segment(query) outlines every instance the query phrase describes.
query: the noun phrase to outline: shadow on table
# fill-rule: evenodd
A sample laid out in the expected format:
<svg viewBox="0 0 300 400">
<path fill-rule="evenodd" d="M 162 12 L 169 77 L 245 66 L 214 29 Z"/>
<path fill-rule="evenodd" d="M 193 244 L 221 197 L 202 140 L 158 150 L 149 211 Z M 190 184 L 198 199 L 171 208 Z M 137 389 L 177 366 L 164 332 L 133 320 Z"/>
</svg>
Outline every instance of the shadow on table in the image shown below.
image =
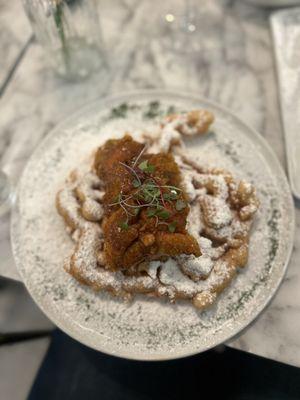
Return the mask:
<svg viewBox="0 0 300 400">
<path fill-rule="evenodd" d="M 60 331 L 56 330 L 53 335 L 53 339 L 41 368 L 35 381 L 28 400 L 38 400 L 99 399 L 104 400 L 165 399 L 213 399 L 217 397 L 221 399 L 257 400 L 280 399 L 300 399 L 300 369 L 284 365 L 227 348 L 222 352 L 211 351 L 195 356 L 179 360 L 164 362 L 139 362 L 120 359 L 97 352 L 82 345 L 67 336 Z"/>
</svg>

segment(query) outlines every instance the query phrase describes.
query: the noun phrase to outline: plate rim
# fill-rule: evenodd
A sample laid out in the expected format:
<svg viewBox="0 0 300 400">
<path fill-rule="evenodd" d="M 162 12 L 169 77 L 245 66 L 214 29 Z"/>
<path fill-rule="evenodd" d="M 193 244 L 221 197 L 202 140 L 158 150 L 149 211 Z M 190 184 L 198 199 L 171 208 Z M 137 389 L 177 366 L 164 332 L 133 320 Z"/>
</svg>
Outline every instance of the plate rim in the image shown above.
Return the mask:
<svg viewBox="0 0 300 400">
<path fill-rule="evenodd" d="M 288 8 L 296 6 L 300 3 L 300 0 L 289 0 L 287 4 L 285 0 L 275 0 L 244 0 L 244 2 L 248 3 L 248 4 L 256 7 L 260 7 L 268 9 L 272 9 L 279 8 L 288 7 Z"/>
<path fill-rule="evenodd" d="M 212 100 L 192 91 L 149 89 L 124 91 L 103 97 L 99 97 L 82 105 L 75 110 L 67 117 L 58 122 L 46 135 L 33 151 L 26 163 L 17 185 L 17 201 L 12 210 L 10 225 L 10 234 L 13 257 L 18 271 L 27 290 L 34 301 L 46 316 L 58 327 L 72 338 L 93 349 L 113 356 L 132 360 L 147 361 L 163 361 L 182 358 L 198 354 L 211 349 L 221 344 L 231 340 L 250 325 L 254 323 L 276 294 L 285 276 L 291 257 L 294 243 L 295 233 L 295 210 L 293 198 L 286 174 L 274 151 L 263 136 L 255 129 L 229 109 Z M 146 98 L 148 96 L 166 97 L 173 97 L 184 98 L 198 102 L 214 108 L 226 114 L 238 123 L 246 128 L 251 134 L 255 136 L 257 143 L 261 145 L 268 153 L 273 163 L 280 172 L 289 190 L 287 194 L 289 201 L 288 207 L 291 212 L 290 216 L 291 222 L 291 230 L 290 235 L 291 239 L 287 246 L 286 257 L 280 278 L 272 288 L 271 293 L 257 308 L 255 316 L 250 319 L 239 324 L 237 329 L 233 332 L 225 339 L 221 339 L 203 349 L 196 348 L 189 351 L 179 351 L 169 354 L 164 353 L 162 354 L 153 353 L 143 354 L 139 352 L 135 354 L 131 351 L 127 352 L 126 349 L 121 351 L 117 350 L 116 352 L 101 348 L 88 339 L 88 335 L 81 335 L 73 329 L 74 322 L 72 320 L 66 328 L 63 323 L 55 314 L 49 306 L 47 309 L 37 296 L 30 291 L 30 284 L 23 273 L 17 251 L 16 234 L 14 234 L 17 214 L 17 208 L 19 201 L 19 191 L 24 176 L 30 162 L 55 132 L 60 130 L 71 121 L 75 118 L 79 119 L 81 115 L 84 115 L 91 108 L 97 104 L 101 107 L 104 108 L 116 102 L 122 102 L 123 98 L 130 102 L 130 97 Z"/>
</svg>

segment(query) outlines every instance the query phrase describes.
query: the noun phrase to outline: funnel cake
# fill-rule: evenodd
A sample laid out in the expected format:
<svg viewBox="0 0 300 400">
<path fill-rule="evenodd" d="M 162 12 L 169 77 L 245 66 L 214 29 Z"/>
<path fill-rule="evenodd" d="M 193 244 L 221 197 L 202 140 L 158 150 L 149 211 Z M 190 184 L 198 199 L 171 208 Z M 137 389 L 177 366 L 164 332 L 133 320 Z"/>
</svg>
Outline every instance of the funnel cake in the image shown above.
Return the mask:
<svg viewBox="0 0 300 400">
<path fill-rule="evenodd" d="M 72 172 L 63 189 L 57 194 L 56 205 L 75 244 L 73 254 L 66 260 L 65 268 L 74 278 L 96 290 L 106 290 L 117 296 L 129 298 L 138 293 L 159 297 L 167 297 L 173 302 L 180 298 L 191 301 L 196 308 L 203 309 L 214 303 L 217 297 L 230 283 L 239 267 L 244 267 L 247 262 L 250 229 L 259 204 L 253 186 L 245 181 L 237 182 L 230 173 L 224 170 L 204 167 L 191 158 L 187 157 L 182 137 L 206 134 L 213 120 L 213 115 L 204 109 L 188 113 L 169 116 L 159 125 L 156 131 L 146 133 L 136 142 L 128 133 L 122 138 L 107 141 L 96 153 L 89 171 L 76 170 Z"/>
</svg>

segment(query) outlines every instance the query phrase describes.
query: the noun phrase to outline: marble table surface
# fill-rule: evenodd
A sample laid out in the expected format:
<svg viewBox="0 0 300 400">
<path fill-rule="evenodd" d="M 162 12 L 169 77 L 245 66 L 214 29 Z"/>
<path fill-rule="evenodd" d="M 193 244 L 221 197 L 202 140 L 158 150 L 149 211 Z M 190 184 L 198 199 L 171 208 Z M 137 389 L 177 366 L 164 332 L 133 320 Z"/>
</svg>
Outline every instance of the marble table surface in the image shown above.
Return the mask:
<svg viewBox="0 0 300 400">
<path fill-rule="evenodd" d="M 5 86 L 18 58 L 22 56 L 23 50 L 26 46 L 32 34 L 29 22 L 20 8 L 20 1 L 15 1 L 8 2 L 4 0 L 0 0 L 0 95 Z M 14 17 L 18 14 L 18 18 Z M 11 23 L 12 19 L 15 23 Z"/>
<path fill-rule="evenodd" d="M 118 0 L 114 2 L 103 0 L 99 3 L 99 12 L 111 67 L 110 73 L 105 80 L 96 75 L 84 81 L 70 84 L 54 76 L 43 54 L 43 50 L 35 41 L 31 42 L 0 100 L 0 164 L 16 183 L 28 158 L 38 143 L 54 125 L 86 102 L 108 94 L 140 88 L 161 88 L 190 90 L 212 99 L 229 108 L 260 132 L 275 151 L 284 168 L 286 164 L 279 110 L 277 84 L 269 26 L 269 12 L 252 6 L 241 1 L 223 0 L 202 0 L 198 18 L 198 52 L 173 53 L 162 38 L 168 35 L 162 19 L 166 12 L 179 10 L 180 0 L 168 0 L 160 5 L 146 0 Z M 264 312 L 244 331 L 227 345 L 232 347 L 300 367 L 300 269 L 300 211 L 296 209 L 297 227 L 293 253 L 286 277 L 274 299 Z M 0 275 L 19 280 L 10 249 L 9 228 L 9 215 L 0 220 Z M 16 26 L 15 38 L 23 38 L 23 47 L 28 39 L 28 30 L 21 23 Z M 3 31 L 0 36 L 0 54 L 10 53 L 10 43 L 4 40 Z M 14 19 L 22 18 L 21 5 Z M 10 3 L 0 0 L 0 7 Z"/>
</svg>

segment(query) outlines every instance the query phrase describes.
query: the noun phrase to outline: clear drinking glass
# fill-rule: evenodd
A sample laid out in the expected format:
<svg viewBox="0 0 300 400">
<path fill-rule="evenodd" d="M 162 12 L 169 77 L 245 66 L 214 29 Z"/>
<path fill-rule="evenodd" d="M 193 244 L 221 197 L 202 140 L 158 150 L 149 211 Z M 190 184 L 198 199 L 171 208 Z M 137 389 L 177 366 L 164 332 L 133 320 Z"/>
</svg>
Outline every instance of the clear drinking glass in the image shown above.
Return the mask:
<svg viewBox="0 0 300 400">
<path fill-rule="evenodd" d="M 102 37 L 100 27 L 96 0 L 23 0 L 24 7 L 30 21 L 37 40 L 41 44 L 45 51 L 50 62 L 59 75 L 72 79 L 81 78 L 86 77 L 92 73 L 106 67 L 106 61 Z"/>
</svg>

